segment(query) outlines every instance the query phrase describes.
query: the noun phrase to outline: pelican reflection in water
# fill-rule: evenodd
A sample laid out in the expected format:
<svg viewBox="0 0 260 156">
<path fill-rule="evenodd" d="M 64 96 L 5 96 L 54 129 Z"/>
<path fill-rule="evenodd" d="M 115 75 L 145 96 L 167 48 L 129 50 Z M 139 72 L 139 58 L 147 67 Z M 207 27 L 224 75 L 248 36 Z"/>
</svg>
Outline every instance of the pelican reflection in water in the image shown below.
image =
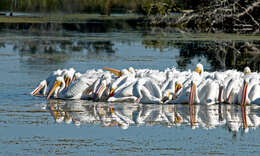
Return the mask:
<svg viewBox="0 0 260 156">
<path fill-rule="evenodd" d="M 256 105 L 246 105 L 248 106 L 222 104 L 220 105 L 192 105 L 193 109 L 189 109 L 190 105 L 183 105 L 179 104 L 175 105 L 147 105 L 136 103 L 126 103 L 123 105 L 109 105 L 106 103 L 98 103 L 86 104 L 85 101 L 79 100 L 64 101 L 58 100 L 51 100 L 47 107 L 56 122 L 59 123 L 64 122 L 68 124 L 83 125 L 81 126 L 90 124 L 99 125 L 103 127 L 115 127 L 117 126 L 123 129 L 127 129 L 132 126 L 136 127 L 141 126 L 156 126 L 177 127 L 181 126 L 190 127 L 194 129 L 200 128 L 205 129 L 214 129 L 220 127 L 224 128 L 234 133 L 236 133 L 241 130 L 245 132 L 258 128 L 260 124 L 260 117 L 258 111 L 260 111 L 260 107 Z"/>
</svg>

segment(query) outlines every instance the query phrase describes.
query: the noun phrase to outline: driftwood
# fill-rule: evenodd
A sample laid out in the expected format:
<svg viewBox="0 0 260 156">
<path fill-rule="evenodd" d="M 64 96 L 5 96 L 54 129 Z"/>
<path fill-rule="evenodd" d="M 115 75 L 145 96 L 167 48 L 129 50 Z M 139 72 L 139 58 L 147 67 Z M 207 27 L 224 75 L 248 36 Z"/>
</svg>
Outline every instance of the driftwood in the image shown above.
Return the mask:
<svg viewBox="0 0 260 156">
<path fill-rule="evenodd" d="M 254 32 L 258 32 L 260 29 L 260 0 L 243 1 L 245 0 L 217 0 L 212 2 L 209 6 L 205 7 L 200 10 L 192 12 L 186 13 L 176 21 L 177 26 L 178 25 L 200 29 L 204 31 L 210 31 L 214 32 L 219 29 L 228 32 L 245 32 L 249 31 Z"/>
</svg>

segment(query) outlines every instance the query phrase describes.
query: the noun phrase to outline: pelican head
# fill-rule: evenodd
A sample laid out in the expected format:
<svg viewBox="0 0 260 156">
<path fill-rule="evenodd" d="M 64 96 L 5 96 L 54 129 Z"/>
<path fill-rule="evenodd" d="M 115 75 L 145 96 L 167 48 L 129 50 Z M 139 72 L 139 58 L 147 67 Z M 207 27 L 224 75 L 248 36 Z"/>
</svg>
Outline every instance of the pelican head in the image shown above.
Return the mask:
<svg viewBox="0 0 260 156">
<path fill-rule="evenodd" d="M 199 63 L 199 64 L 196 65 L 195 72 L 196 72 L 200 75 L 202 75 L 204 70 L 203 67 L 203 65 Z"/>
<path fill-rule="evenodd" d="M 72 81 L 75 73 L 75 70 L 72 68 L 71 68 L 65 72 L 64 77 L 65 85 L 66 83 L 65 87 L 68 87 Z"/>
<path fill-rule="evenodd" d="M 133 67 L 129 67 L 128 70 L 129 72 L 135 75 L 136 73 L 135 69 Z"/>
<path fill-rule="evenodd" d="M 82 76 L 82 74 L 78 72 L 76 72 L 73 77 L 72 82 L 78 79 Z"/>
<path fill-rule="evenodd" d="M 245 67 L 244 70 L 244 75 L 247 75 L 251 73 L 251 71 L 249 67 Z"/>
<path fill-rule="evenodd" d="M 60 90 L 61 91 L 65 86 L 64 78 L 60 76 L 58 77 L 57 77 L 55 82 L 52 87 L 49 93 L 48 94 L 47 99 L 49 99 L 54 92 L 54 90 L 55 92 L 57 88 L 60 87 L 59 91 Z"/>
</svg>

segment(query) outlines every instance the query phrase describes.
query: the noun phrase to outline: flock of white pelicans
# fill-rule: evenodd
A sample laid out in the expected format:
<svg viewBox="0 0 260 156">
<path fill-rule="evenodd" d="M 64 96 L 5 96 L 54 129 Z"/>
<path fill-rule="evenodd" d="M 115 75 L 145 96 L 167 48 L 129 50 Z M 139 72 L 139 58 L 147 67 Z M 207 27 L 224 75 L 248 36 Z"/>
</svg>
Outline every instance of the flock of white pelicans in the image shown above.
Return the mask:
<svg viewBox="0 0 260 156">
<path fill-rule="evenodd" d="M 119 102 L 129 102 L 155 104 L 199 104 L 209 105 L 219 103 L 239 104 L 243 105 L 250 104 L 260 104 L 260 74 L 256 72 L 251 72 L 249 67 L 244 68 L 243 73 L 236 70 L 209 72 L 203 71 L 203 64 L 197 64 L 194 71 L 180 71 L 175 68 L 168 68 L 163 71 L 147 69 L 135 69 L 131 67 L 127 69 L 117 70 L 118 69 L 107 68 L 95 70 L 88 70 L 83 74 L 76 72 L 73 68 L 54 71 L 31 92 L 31 95 L 41 95 L 46 96 L 47 99 L 53 98 L 64 99 L 84 99 L 96 101 Z"/>
</svg>

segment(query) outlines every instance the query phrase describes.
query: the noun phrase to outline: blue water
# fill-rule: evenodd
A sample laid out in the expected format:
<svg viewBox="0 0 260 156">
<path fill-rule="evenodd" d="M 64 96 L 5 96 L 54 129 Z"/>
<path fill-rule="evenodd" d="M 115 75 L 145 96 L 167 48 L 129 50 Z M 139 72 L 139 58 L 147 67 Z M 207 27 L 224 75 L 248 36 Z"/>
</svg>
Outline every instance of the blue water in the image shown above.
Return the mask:
<svg viewBox="0 0 260 156">
<path fill-rule="evenodd" d="M 0 41 L 0 131 L 0 155 L 114 155 L 206 155 L 259 155 L 260 149 L 259 117 L 260 113 L 258 106 L 247 106 L 245 115 L 249 126 L 248 130 L 244 128 L 240 106 L 232 105 L 213 105 L 212 107 L 194 106 L 195 114 L 195 125 L 191 125 L 188 105 L 146 105 L 126 103 L 101 103 L 86 101 L 70 101 L 54 100 L 48 101 L 41 97 L 34 97 L 29 94 L 41 80 L 45 79 L 50 72 L 59 68 L 67 68 L 72 67 L 81 72 L 91 69 L 97 69 L 105 67 L 111 67 L 120 69 L 132 66 L 136 68 L 162 69 L 175 67 L 181 70 L 192 69 L 197 62 L 203 63 L 206 70 L 212 70 L 216 68 L 205 55 L 197 55 L 191 58 L 184 66 L 180 64 L 180 48 L 172 46 L 163 48 L 145 47 L 141 35 L 137 33 L 91 34 L 81 37 L 70 36 L 65 38 L 60 34 L 56 36 L 37 36 L 18 33 L 10 34 L 1 34 Z M 121 120 L 116 120 L 111 114 L 112 109 L 117 116 L 121 116 Z M 181 118 L 180 122 L 174 119 L 176 112 Z"/>
</svg>

